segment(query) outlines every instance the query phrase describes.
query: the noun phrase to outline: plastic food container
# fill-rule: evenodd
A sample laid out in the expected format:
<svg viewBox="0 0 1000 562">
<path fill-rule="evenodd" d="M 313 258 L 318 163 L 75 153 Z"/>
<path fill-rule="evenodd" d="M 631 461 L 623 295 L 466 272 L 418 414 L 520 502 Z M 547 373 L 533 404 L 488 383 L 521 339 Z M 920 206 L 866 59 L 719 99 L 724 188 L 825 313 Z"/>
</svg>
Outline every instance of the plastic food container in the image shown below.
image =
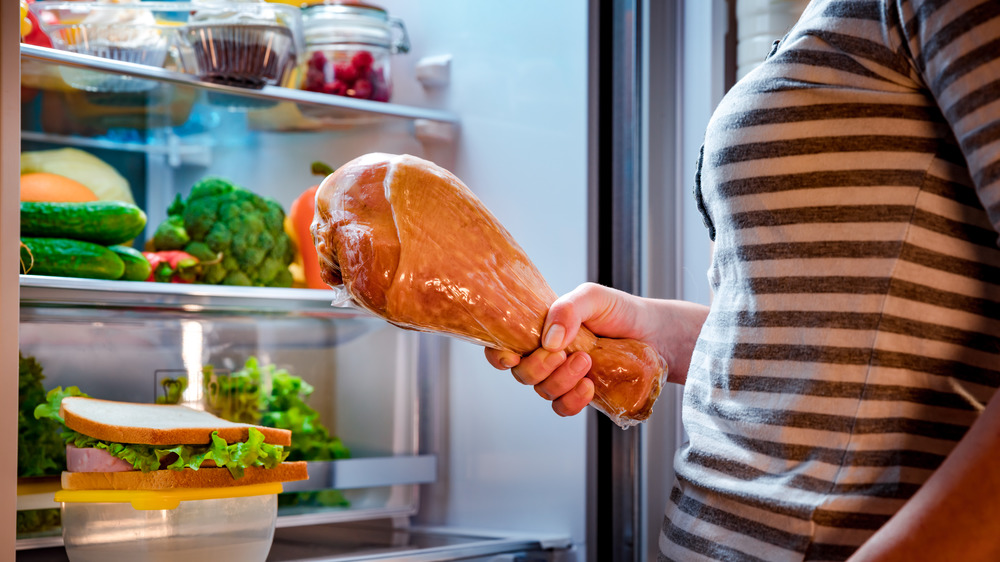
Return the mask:
<svg viewBox="0 0 1000 562">
<path fill-rule="evenodd" d="M 29 5 L 55 49 L 158 68 L 163 68 L 167 63 L 169 54 L 176 46 L 179 39 L 177 26 L 158 17 L 153 3 L 146 5 L 137 3 L 55 2 L 36 2 Z M 72 87 L 91 92 L 140 92 L 155 88 L 156 82 L 128 76 L 70 67 L 61 67 L 62 79 Z"/>
<path fill-rule="evenodd" d="M 385 102 L 391 99 L 391 55 L 408 52 L 410 44 L 404 25 L 399 19 L 389 17 L 383 8 L 360 2 L 330 0 L 324 3 L 307 6 L 302 10 L 305 52 L 299 71 L 299 88 L 304 90 Z"/>
<path fill-rule="evenodd" d="M 277 510 L 277 494 L 282 491 L 281 483 L 216 488 L 155 490 L 61 490 L 55 494 L 55 501 L 62 503 L 62 534 L 67 555 L 71 562 L 103 562 L 111 560 L 135 560 L 173 562 L 188 560 L 210 560 L 214 562 L 262 562 L 266 559 L 273 539 Z"/>
<path fill-rule="evenodd" d="M 299 10 L 290 6 L 259 2 L 205 2 L 197 4 L 183 30 L 186 48 L 190 50 L 200 80 L 232 86 L 259 89 L 266 85 L 283 85 L 295 67 L 301 44 L 300 16 Z"/>
</svg>

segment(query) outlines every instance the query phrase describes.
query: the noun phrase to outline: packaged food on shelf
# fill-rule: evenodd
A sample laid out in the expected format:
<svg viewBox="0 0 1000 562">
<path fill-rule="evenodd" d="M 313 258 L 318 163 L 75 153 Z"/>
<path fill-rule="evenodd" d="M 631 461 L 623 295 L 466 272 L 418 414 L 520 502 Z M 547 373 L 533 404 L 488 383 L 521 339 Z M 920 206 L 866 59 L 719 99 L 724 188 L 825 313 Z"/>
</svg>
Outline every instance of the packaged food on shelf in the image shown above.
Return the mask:
<svg viewBox="0 0 1000 562">
<path fill-rule="evenodd" d="M 47 47 L 52 47 L 52 43 L 39 24 L 38 17 L 30 11 L 29 6 L 30 2 L 26 0 L 20 0 L 19 4 L 21 21 L 20 24 L 20 35 L 21 42 L 32 45 Z"/>
<path fill-rule="evenodd" d="M 188 122 L 199 94 L 194 87 L 165 83 L 160 83 L 157 87 L 141 92 L 118 93 L 112 92 L 91 92 L 75 89 L 64 91 L 43 91 L 42 127 L 48 132 L 58 134 L 93 136 L 106 135 L 111 129 L 132 129 L 140 131 L 164 127 L 179 127 Z"/>
<path fill-rule="evenodd" d="M 300 48 L 299 12 L 295 8 L 258 1 L 244 1 L 200 0 L 192 3 L 193 9 L 183 33 L 196 65 L 196 72 L 203 81 L 226 85 L 258 89 L 266 85 L 283 85 L 296 63 Z"/>
<path fill-rule="evenodd" d="M 329 0 L 303 7 L 303 25 L 305 51 L 299 71 L 299 89 L 361 99 L 386 102 L 390 100 L 392 90 L 390 58 L 393 54 L 409 52 L 409 41 L 403 22 L 396 18 L 391 18 L 385 10 L 377 6 L 357 1 Z"/>
<path fill-rule="evenodd" d="M 167 66 L 168 54 L 175 49 L 179 40 L 177 25 L 157 18 L 154 4 L 97 2 L 59 2 L 43 1 L 30 4 L 29 8 L 35 15 L 54 48 L 81 54 L 158 68 Z M 63 78 L 71 87 L 92 92 L 142 92 L 158 87 L 155 81 L 124 75 L 67 66 L 59 68 Z"/>
</svg>

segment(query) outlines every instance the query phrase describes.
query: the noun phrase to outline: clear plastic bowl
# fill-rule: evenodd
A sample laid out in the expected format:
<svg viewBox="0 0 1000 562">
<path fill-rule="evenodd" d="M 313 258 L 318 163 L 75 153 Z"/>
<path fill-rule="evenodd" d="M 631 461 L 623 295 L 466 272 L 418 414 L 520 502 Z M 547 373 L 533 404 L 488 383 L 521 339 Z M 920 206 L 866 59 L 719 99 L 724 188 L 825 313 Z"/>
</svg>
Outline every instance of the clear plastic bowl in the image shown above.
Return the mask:
<svg viewBox="0 0 1000 562">
<path fill-rule="evenodd" d="M 182 499 L 170 509 L 172 492 L 191 493 L 191 489 L 163 491 L 60 491 L 55 499 L 62 502 L 62 526 L 65 549 L 70 562 L 104 562 L 114 560 L 133 560 L 173 562 L 188 560 L 202 560 L 216 562 L 264 562 L 272 544 L 277 513 L 277 493 L 231 497 L 210 497 L 206 499 Z M 253 486 L 235 486 L 228 488 L 205 490 L 213 495 L 244 492 Z M 137 498 L 139 509 L 127 498 Z M 82 501 L 88 499 L 96 500 L 109 499 L 114 501 Z M 266 487 L 265 491 L 274 492 L 274 487 Z"/>
<path fill-rule="evenodd" d="M 296 57 L 295 39 L 292 32 L 288 27 L 278 24 L 238 24 L 192 23 L 185 27 L 184 32 L 186 41 L 193 55 L 198 75 L 202 81 L 233 86 L 258 89 L 266 85 L 281 85 L 295 65 Z"/>
<path fill-rule="evenodd" d="M 157 11 L 138 3 L 48 2 L 37 2 L 28 6 L 37 17 L 43 31 L 50 39 L 54 48 L 71 52 L 157 68 L 164 68 L 168 60 L 168 55 L 176 46 L 178 39 L 177 26 L 159 22 Z M 71 67 L 61 67 L 62 78 L 72 87 L 91 92 L 139 92 L 151 89 L 157 85 L 155 81 L 116 74 Z"/>
<path fill-rule="evenodd" d="M 56 26 L 49 34 L 55 48 L 82 54 L 158 68 L 163 68 L 167 58 L 168 51 L 174 42 L 175 29 L 139 26 L 126 28 L 117 28 L 105 25 L 80 25 Z M 133 92 L 150 90 L 157 85 L 154 81 L 71 67 L 62 67 L 61 72 L 64 81 L 76 88 L 93 92 Z"/>
</svg>

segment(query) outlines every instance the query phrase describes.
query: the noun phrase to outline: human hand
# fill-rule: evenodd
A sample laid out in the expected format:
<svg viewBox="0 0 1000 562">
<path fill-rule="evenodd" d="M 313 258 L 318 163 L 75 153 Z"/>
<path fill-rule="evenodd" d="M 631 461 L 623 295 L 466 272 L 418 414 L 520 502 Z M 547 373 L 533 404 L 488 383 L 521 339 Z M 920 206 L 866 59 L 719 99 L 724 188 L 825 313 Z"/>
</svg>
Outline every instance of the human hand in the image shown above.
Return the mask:
<svg viewBox="0 0 1000 562">
<path fill-rule="evenodd" d="M 666 310 L 660 311 L 664 304 L 678 301 L 662 301 L 640 298 L 618 290 L 587 282 L 556 300 L 549 310 L 542 329 L 542 347 L 524 357 L 508 351 L 486 349 L 487 360 L 497 369 L 510 369 L 514 377 L 523 384 L 532 385 L 541 397 L 552 402 L 553 411 L 562 416 L 575 415 L 587 406 L 594 397 L 594 384 L 587 376 L 593 361 L 587 353 L 573 349 L 573 343 L 583 325 L 600 337 L 637 339 L 649 343 L 663 355 L 654 336 L 659 333 L 662 321 L 673 316 Z M 698 329 L 704 318 L 702 314 L 697 323 Z"/>
</svg>

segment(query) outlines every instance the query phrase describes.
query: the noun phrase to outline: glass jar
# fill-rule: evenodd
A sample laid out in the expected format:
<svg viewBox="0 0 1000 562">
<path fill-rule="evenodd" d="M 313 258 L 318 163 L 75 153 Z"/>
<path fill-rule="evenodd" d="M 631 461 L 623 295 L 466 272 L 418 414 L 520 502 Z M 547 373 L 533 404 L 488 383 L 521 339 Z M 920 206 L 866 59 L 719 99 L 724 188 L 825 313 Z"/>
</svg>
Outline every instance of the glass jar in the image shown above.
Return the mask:
<svg viewBox="0 0 1000 562">
<path fill-rule="evenodd" d="M 409 52 L 409 40 L 401 20 L 389 17 L 384 9 L 360 2 L 328 0 L 324 3 L 306 6 L 302 11 L 305 43 L 305 57 L 300 71 L 299 88 L 304 90 L 386 102 L 391 98 L 390 58 L 392 54 Z"/>
</svg>

